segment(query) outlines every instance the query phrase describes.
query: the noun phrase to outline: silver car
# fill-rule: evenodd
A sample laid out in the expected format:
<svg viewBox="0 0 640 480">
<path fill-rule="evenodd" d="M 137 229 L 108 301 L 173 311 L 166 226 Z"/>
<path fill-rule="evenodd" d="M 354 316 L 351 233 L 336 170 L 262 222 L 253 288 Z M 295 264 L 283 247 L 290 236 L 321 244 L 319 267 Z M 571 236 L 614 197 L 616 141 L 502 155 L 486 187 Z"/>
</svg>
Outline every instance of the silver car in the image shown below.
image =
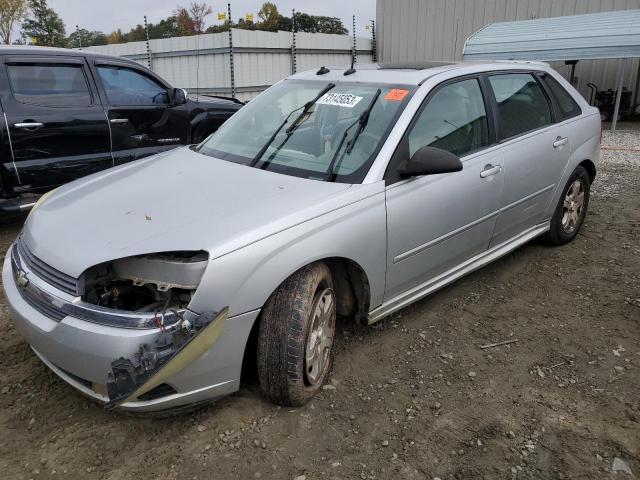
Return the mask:
<svg viewBox="0 0 640 480">
<path fill-rule="evenodd" d="M 173 409 L 218 398 L 239 389 L 242 365 L 256 369 L 263 395 L 282 405 L 302 405 L 318 391 L 330 373 L 336 320 L 373 323 L 543 234 L 551 244 L 566 244 L 576 236 L 584 220 L 600 153 L 600 115 L 560 76 L 546 64 L 530 62 L 440 64 L 395 68 L 370 66 L 348 71 L 325 68 L 291 76 L 259 95 L 200 145 L 181 148 L 74 181 L 41 198 L 5 258 L 2 281 L 15 324 L 41 360 L 66 382 L 109 407 L 141 412 Z"/>
</svg>

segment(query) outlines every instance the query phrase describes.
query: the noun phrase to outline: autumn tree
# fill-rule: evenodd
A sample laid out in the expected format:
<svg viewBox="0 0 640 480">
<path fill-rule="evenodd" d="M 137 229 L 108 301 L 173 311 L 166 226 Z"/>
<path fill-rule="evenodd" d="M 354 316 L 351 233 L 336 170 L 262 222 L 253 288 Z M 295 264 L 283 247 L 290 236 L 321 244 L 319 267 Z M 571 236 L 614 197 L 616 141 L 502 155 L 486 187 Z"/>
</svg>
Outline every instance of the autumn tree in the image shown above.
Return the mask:
<svg viewBox="0 0 640 480">
<path fill-rule="evenodd" d="M 258 17 L 262 20 L 257 24 L 257 28 L 268 31 L 277 31 L 280 20 L 280 16 L 281 17 L 275 4 L 270 2 L 265 2 L 258 13 Z"/>
<path fill-rule="evenodd" d="M 62 20 L 54 10 L 48 7 L 46 0 L 29 0 L 28 4 L 30 12 L 30 16 L 23 22 L 22 26 L 23 34 L 28 37 L 31 37 L 36 45 L 65 47 L 67 42 L 64 22 Z"/>
<path fill-rule="evenodd" d="M 0 41 L 6 44 L 10 44 L 13 30 L 15 23 L 25 18 L 28 10 L 28 6 L 26 0 L 0 0 Z"/>
<path fill-rule="evenodd" d="M 125 36 L 121 30 L 122 29 L 117 29 L 109 34 L 107 37 L 107 43 L 110 44 L 116 44 L 123 43 L 127 40 L 125 40 Z"/>
<path fill-rule="evenodd" d="M 213 13 L 212 8 L 204 3 L 192 2 L 189 7 L 188 12 L 192 20 L 195 33 L 203 33 L 205 30 L 205 18 L 209 15 Z"/>
<path fill-rule="evenodd" d="M 173 15 L 176 19 L 177 36 L 186 36 L 195 34 L 195 24 L 189 12 L 183 7 L 179 7 L 174 11 Z"/>
</svg>

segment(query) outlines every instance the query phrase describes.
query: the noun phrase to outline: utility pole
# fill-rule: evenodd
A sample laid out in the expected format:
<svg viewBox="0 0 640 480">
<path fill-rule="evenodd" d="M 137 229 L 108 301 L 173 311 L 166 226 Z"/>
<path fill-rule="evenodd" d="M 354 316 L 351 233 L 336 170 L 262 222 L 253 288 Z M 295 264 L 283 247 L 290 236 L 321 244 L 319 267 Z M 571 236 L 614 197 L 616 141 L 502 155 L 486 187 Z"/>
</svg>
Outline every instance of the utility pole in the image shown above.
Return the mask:
<svg viewBox="0 0 640 480">
<path fill-rule="evenodd" d="M 148 26 L 147 17 L 145 14 L 144 19 L 144 26 L 146 42 L 146 46 L 147 58 L 148 68 L 153 71 L 151 57 L 151 52 L 149 40 L 149 33 Z"/>
<path fill-rule="evenodd" d="M 231 97 L 235 99 L 235 80 L 234 67 L 233 46 L 232 27 L 231 6 L 228 2 L 228 17 L 229 27 L 228 31 L 229 39 L 229 52 L 230 64 L 231 86 Z"/>
</svg>

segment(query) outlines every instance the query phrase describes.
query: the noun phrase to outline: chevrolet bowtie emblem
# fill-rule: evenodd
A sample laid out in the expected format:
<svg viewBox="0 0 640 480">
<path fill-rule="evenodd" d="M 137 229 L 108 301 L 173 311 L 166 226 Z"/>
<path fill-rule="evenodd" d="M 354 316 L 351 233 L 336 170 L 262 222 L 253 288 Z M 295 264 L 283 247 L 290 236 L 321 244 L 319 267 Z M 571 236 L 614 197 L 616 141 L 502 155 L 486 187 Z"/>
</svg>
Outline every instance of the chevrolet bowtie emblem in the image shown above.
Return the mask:
<svg viewBox="0 0 640 480">
<path fill-rule="evenodd" d="M 29 284 L 29 280 L 26 273 L 22 271 L 21 271 L 17 273 L 16 278 L 16 282 L 20 287 L 24 288 Z"/>
</svg>

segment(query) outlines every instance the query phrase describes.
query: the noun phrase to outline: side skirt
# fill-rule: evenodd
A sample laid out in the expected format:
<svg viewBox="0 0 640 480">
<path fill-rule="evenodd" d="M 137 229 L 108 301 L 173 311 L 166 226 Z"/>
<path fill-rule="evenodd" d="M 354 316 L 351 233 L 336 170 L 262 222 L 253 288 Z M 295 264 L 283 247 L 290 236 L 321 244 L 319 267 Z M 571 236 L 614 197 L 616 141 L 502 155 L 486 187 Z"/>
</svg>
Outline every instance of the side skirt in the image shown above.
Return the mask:
<svg viewBox="0 0 640 480">
<path fill-rule="evenodd" d="M 370 312 L 368 316 L 368 324 L 370 325 L 447 285 L 462 277 L 496 260 L 549 230 L 550 226 L 550 219 L 523 232 L 515 237 L 473 257 L 459 265 L 385 302 L 380 306 Z"/>
</svg>

